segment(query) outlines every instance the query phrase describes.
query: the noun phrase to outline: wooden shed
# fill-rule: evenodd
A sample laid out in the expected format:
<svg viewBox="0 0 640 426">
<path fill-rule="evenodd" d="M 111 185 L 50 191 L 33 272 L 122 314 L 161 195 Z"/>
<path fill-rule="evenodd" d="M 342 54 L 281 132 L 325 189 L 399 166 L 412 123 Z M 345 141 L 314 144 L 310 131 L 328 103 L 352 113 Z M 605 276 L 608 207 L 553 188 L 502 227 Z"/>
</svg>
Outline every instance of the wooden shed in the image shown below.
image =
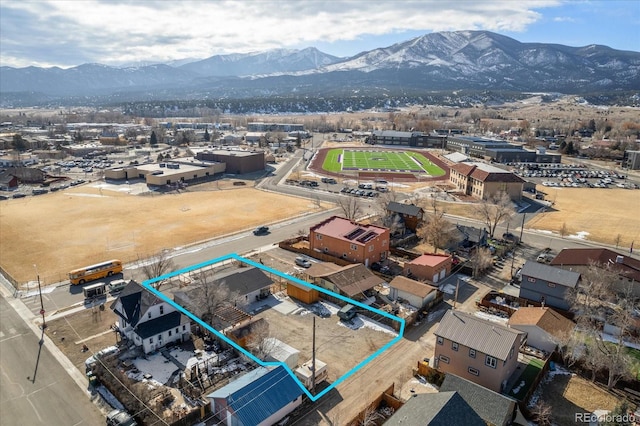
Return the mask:
<svg viewBox="0 0 640 426">
<path fill-rule="evenodd" d="M 319 299 L 319 292 L 316 290 L 306 286 L 291 282 L 287 282 L 287 295 L 300 301 L 304 303 L 311 304 L 317 302 Z"/>
</svg>

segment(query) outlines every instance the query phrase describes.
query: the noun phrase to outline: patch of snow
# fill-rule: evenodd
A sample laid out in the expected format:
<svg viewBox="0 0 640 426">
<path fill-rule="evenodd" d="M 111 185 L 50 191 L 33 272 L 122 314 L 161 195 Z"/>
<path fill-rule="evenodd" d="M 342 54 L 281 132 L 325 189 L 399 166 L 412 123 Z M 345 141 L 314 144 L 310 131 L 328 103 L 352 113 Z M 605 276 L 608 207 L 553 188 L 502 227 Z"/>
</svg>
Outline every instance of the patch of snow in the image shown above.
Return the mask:
<svg viewBox="0 0 640 426">
<path fill-rule="evenodd" d="M 432 384 L 427 381 L 424 377 L 420 376 L 418 377 L 420 378 L 414 378 L 409 381 L 409 384 L 419 386 L 436 390 L 438 390 L 438 388 Z"/>
<path fill-rule="evenodd" d="M 95 389 L 108 404 L 115 409 L 125 410 L 124 406 L 120 402 L 108 389 L 101 385 L 98 385 Z"/>
<path fill-rule="evenodd" d="M 369 318 L 362 315 L 357 315 L 359 316 L 354 317 L 350 322 L 338 321 L 338 325 L 355 330 L 357 330 L 364 327 L 379 331 L 396 336 L 397 336 L 397 332 L 390 327 L 379 323 Z"/>
<path fill-rule="evenodd" d="M 496 315 L 494 315 L 479 311 L 477 311 L 476 313 L 475 311 L 475 316 L 489 321 L 501 323 L 505 324 L 508 322 L 508 318 L 501 317 Z"/>
<path fill-rule="evenodd" d="M 129 377 L 137 381 L 147 381 L 151 383 L 155 383 L 162 385 L 168 382 L 171 375 L 179 368 L 160 353 L 154 353 L 156 354 L 148 355 L 146 359 L 140 358 L 133 360 L 133 363 L 139 371 L 138 373 L 128 372 Z M 150 374 L 152 379 L 145 379 L 144 375 Z"/>
<path fill-rule="evenodd" d="M 455 294 L 456 288 L 456 286 L 451 284 L 446 284 L 440 288 L 440 291 L 444 292 L 444 293 L 452 295 Z"/>
<path fill-rule="evenodd" d="M 569 235 L 568 238 L 578 239 L 583 240 L 587 239 L 586 238 L 589 234 L 589 232 L 585 231 L 580 231 L 573 235 Z"/>
</svg>

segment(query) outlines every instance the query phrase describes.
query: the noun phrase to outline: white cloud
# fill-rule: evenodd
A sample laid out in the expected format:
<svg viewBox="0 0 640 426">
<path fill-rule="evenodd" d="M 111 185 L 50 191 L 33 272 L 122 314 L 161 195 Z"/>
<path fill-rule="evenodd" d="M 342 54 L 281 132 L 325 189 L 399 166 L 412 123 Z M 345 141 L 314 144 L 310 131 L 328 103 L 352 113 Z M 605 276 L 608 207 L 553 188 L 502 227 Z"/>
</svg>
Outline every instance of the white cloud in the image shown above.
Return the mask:
<svg viewBox="0 0 640 426">
<path fill-rule="evenodd" d="M 72 1 L 42 0 L 35 2 L 1 2 L 0 7 L 0 33 L 2 40 L 0 59 L 3 65 L 48 64 L 71 66 L 86 62 L 98 62 L 106 64 L 119 64 L 137 61 L 164 61 L 189 57 L 205 58 L 215 54 L 256 51 L 289 46 L 310 46 L 317 42 L 335 42 L 360 39 L 369 35 L 380 35 L 411 31 L 480 30 L 519 32 L 541 19 L 540 9 L 560 5 L 559 1 L 551 0 L 507 1 L 468 1 L 444 2 L 440 0 L 420 1 L 255 1 L 150 1 L 84 0 Z"/>
</svg>

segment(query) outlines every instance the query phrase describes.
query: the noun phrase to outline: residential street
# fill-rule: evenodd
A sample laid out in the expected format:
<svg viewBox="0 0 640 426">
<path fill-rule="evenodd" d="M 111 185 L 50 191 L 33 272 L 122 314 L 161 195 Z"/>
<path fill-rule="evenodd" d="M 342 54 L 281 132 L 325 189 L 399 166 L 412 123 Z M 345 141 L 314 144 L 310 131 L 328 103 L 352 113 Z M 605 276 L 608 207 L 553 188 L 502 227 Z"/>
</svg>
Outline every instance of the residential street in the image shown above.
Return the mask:
<svg viewBox="0 0 640 426">
<path fill-rule="evenodd" d="M 5 298 L 0 295 L 0 384 L 0 425 L 45 425 L 49 426 L 92 425 L 105 424 L 104 416 L 81 390 L 60 363 L 52 354 L 47 346 L 53 344 L 47 339 L 42 343 L 40 339 L 18 314 Z"/>
</svg>

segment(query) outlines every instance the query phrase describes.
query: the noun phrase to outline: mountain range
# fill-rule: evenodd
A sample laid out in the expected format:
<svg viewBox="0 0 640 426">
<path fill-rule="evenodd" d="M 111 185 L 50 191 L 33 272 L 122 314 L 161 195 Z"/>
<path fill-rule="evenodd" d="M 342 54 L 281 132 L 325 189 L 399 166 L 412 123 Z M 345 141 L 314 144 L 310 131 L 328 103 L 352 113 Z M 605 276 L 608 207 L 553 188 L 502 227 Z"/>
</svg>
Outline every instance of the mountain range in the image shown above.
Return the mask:
<svg viewBox="0 0 640 426">
<path fill-rule="evenodd" d="M 61 102 L 117 102 L 137 100 L 246 98 L 284 96 L 350 96 L 356 93 L 385 93 L 389 94 L 465 90 L 520 92 L 557 92 L 571 94 L 581 94 L 640 90 L 640 52 L 622 51 L 599 45 L 572 47 L 559 44 L 525 43 L 489 31 L 456 31 L 430 33 L 398 44 L 365 52 L 346 58 L 333 57 L 314 48 L 299 50 L 280 49 L 246 54 L 215 55 L 207 59 L 121 68 L 97 64 L 84 64 L 69 69 L 28 67 L 24 68 L 0 67 L 0 101 L 1 105 L 38 104 Z"/>
</svg>

